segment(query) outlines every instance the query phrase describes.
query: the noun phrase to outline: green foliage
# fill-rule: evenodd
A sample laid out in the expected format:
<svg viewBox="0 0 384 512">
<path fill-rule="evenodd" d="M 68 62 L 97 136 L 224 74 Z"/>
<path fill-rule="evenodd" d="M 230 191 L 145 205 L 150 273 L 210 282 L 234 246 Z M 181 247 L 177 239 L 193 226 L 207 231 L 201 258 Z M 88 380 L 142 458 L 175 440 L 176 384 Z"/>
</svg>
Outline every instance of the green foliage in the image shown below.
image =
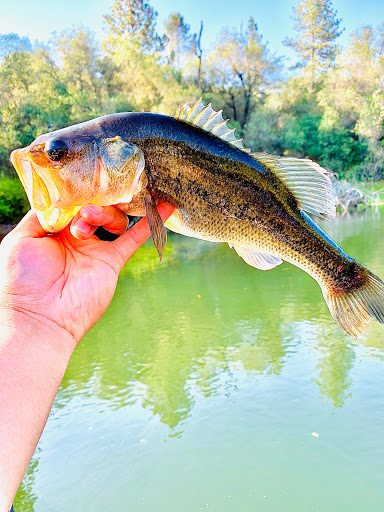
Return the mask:
<svg viewBox="0 0 384 512">
<path fill-rule="evenodd" d="M 353 122 L 343 126 L 339 121 L 331 124 L 325 122 L 325 112 L 318 100 L 318 96 L 325 93 L 324 89 L 320 89 L 317 96 L 308 91 L 306 78 L 296 78 L 285 84 L 284 90 L 276 90 L 270 93 L 261 108 L 255 111 L 246 129 L 247 136 L 245 142 L 255 150 L 311 158 L 332 171 L 340 178 L 350 177 L 354 173 L 363 178 L 362 164 L 368 157 L 368 144 L 366 140 L 355 133 Z"/>
<path fill-rule="evenodd" d="M 383 145 L 384 133 L 384 92 L 382 84 L 382 78 L 384 71 L 384 59 L 383 34 L 381 25 L 376 34 L 372 27 L 364 27 L 352 34 L 349 45 L 337 60 L 337 65 L 333 71 L 327 74 L 322 90 L 318 94 L 318 103 L 323 112 L 322 125 L 324 129 L 334 129 L 341 130 L 353 136 L 356 142 L 356 149 L 354 157 L 356 174 L 360 177 L 372 177 L 376 179 L 382 178 L 384 174 L 384 149 Z"/>
<path fill-rule="evenodd" d="M 0 174 L 0 224 L 16 224 L 30 208 L 27 197 L 21 183 L 17 178 L 11 178 L 7 177 L 3 174 Z"/>
<path fill-rule="evenodd" d="M 349 179 L 356 177 L 363 178 L 362 173 L 358 171 L 361 167 L 361 162 L 367 157 L 367 145 L 351 130 L 346 130 L 340 126 L 335 126 L 328 129 L 319 129 L 319 135 L 320 151 L 321 155 L 319 161 L 324 167 L 329 169 L 336 174 L 336 176 L 342 179 L 346 178 Z"/>
</svg>

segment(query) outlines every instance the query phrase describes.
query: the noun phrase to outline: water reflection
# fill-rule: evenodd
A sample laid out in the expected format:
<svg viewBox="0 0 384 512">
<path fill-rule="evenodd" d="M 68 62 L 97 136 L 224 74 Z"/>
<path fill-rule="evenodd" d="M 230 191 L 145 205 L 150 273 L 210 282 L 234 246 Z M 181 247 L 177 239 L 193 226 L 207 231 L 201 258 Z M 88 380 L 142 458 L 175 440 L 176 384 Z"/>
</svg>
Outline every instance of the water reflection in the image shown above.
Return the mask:
<svg viewBox="0 0 384 512">
<path fill-rule="evenodd" d="M 235 387 L 236 379 L 231 379 L 232 372 L 243 371 L 250 375 L 280 374 L 289 357 L 293 357 L 301 344 L 310 342 L 317 351 L 315 356 L 318 375 L 314 377 L 322 392 L 336 408 L 341 406 L 347 396 L 351 380 L 349 374 L 355 360 L 354 346 L 332 321 L 317 284 L 304 273 L 287 264 L 265 274 L 249 267 L 224 245 L 207 244 L 174 236 L 168 246 L 164 264 L 160 266 L 154 249 L 150 244 L 126 267 L 112 305 L 103 319 L 86 338 L 75 353 L 70 368 L 65 377 L 57 405 L 78 393 L 95 395 L 110 407 L 123 407 L 137 400 L 170 427 L 174 428 L 187 418 L 194 404 L 196 390 L 206 397 L 218 392 L 224 376 Z M 352 253 L 383 275 L 383 265 L 380 259 L 381 239 L 377 237 L 377 243 L 367 243 L 378 230 L 374 212 L 362 220 L 358 217 L 344 218 L 327 226 L 328 232 Z M 379 350 L 374 353 L 383 356 L 383 336 L 381 326 L 373 324 L 358 342 Z"/>
<path fill-rule="evenodd" d="M 329 338 L 319 339 L 317 347 L 321 355 L 317 365 L 318 373 L 318 377 L 316 381 L 320 387 L 322 394 L 329 398 L 334 407 L 341 407 L 348 395 L 348 390 L 351 384 L 350 370 L 353 366 L 355 359 L 355 352 L 348 342 L 333 339 Z"/>
<path fill-rule="evenodd" d="M 34 506 L 37 500 L 37 497 L 34 491 L 35 478 L 38 468 L 38 449 L 36 454 L 35 453 L 28 467 L 22 483 L 19 489 L 16 499 L 15 504 L 17 512 L 34 512 Z"/>
</svg>

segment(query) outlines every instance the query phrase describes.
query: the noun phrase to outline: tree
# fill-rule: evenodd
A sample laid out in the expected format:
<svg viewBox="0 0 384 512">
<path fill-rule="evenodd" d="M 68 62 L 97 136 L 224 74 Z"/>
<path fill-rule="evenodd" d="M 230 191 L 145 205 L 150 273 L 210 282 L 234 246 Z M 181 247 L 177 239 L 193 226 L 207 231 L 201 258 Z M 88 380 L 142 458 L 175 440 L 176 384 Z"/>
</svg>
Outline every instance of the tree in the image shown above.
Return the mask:
<svg viewBox="0 0 384 512">
<path fill-rule="evenodd" d="M 14 52 L 32 52 L 32 45 L 28 37 L 22 37 L 15 33 L 9 33 L 7 34 L 0 34 L 0 61 L 10 54 Z"/>
<path fill-rule="evenodd" d="M 299 157 L 306 157 L 316 161 L 342 178 L 353 173 L 356 168 L 360 165 L 366 154 L 366 144 L 353 130 L 355 123 L 347 119 L 336 119 L 335 113 L 329 113 L 322 100 L 326 101 L 332 97 L 331 90 L 324 87 L 317 95 L 308 90 L 308 83 L 306 77 L 295 77 L 267 92 L 265 101 L 255 109 L 247 126 L 245 145 L 255 150 L 278 154 L 293 155 Z"/>
<path fill-rule="evenodd" d="M 382 177 L 384 173 L 384 98 L 383 81 L 384 65 L 383 58 L 382 27 L 380 25 L 376 33 L 372 27 L 366 25 L 353 33 L 348 46 L 338 59 L 338 65 L 336 69 L 329 73 L 318 96 L 319 105 L 324 109 L 322 124 L 325 130 L 339 125 L 345 130 L 353 132 L 354 136 L 368 146 L 368 154 L 360 156 L 360 162 L 366 157 L 359 173 L 367 176 Z"/>
<path fill-rule="evenodd" d="M 252 17 L 248 21 L 247 29 L 238 31 L 223 29 L 215 49 L 208 57 L 208 74 L 207 78 L 210 85 L 210 93 L 216 94 L 225 100 L 229 115 L 243 129 L 248 121 L 255 105 L 259 100 L 272 74 L 277 69 L 278 60 L 270 56 L 266 46 L 262 41 L 262 37 L 259 33 L 257 25 Z"/>
<path fill-rule="evenodd" d="M 127 44 L 132 43 L 138 43 L 142 51 L 147 54 L 163 49 L 163 41 L 156 32 L 156 23 L 157 13 L 150 5 L 143 0 L 115 0 L 110 15 L 105 15 L 104 18 L 108 26 L 109 32 L 109 43 L 113 48 L 114 42 L 118 39 L 124 39 Z"/>
<path fill-rule="evenodd" d="M 143 55 L 138 47 L 121 45 L 117 46 L 113 58 L 118 70 L 115 74 L 115 79 L 119 84 L 120 93 L 134 110 L 147 111 L 153 111 L 173 115 L 176 111 L 178 105 L 197 98 L 198 94 L 194 86 L 185 87 L 182 82 L 180 73 L 170 66 L 160 62 L 156 54 L 150 55 Z"/>
<path fill-rule="evenodd" d="M 294 29 L 297 33 L 296 38 L 287 38 L 284 42 L 284 44 L 295 49 L 298 53 L 300 58 L 298 65 L 308 71 L 310 76 L 310 83 L 312 87 L 320 72 L 327 70 L 334 61 L 337 54 L 337 49 L 336 40 L 342 32 L 340 26 L 341 20 L 337 18 L 337 13 L 332 7 L 332 2 L 329 0 L 301 0 L 294 12 Z"/>
<path fill-rule="evenodd" d="M 92 33 L 87 29 L 81 27 L 65 31 L 55 38 L 54 43 L 57 50 L 61 65 L 60 73 L 62 81 L 65 86 L 68 93 L 73 98 L 73 113 L 76 120 L 81 119 L 84 115 L 100 115 L 103 97 L 102 92 L 103 81 L 98 69 L 97 52 Z"/>
<path fill-rule="evenodd" d="M 155 32 L 155 19 L 157 15 L 149 5 L 141 0 L 115 0 L 111 15 L 105 17 L 110 28 L 109 39 L 105 45 L 110 61 L 104 61 L 102 67 L 109 75 L 113 66 L 117 66 L 113 76 L 112 89 L 117 92 L 113 99 L 114 105 L 121 109 L 153 111 L 170 114 L 175 114 L 178 104 L 197 97 L 196 90 L 191 95 L 192 86 L 188 88 L 183 86 L 180 72 L 162 61 L 158 52 L 163 42 Z M 185 25 L 181 17 L 182 25 Z"/>
<path fill-rule="evenodd" d="M 169 17 L 165 24 L 165 32 L 167 40 L 166 46 L 166 50 L 169 64 L 179 70 L 181 66 L 181 59 L 183 55 L 193 52 L 194 54 L 194 48 L 195 36 L 190 34 L 190 26 L 185 23 L 183 17 L 177 12 L 169 15 Z"/>
<path fill-rule="evenodd" d="M 28 145 L 38 135 L 64 126 L 70 122 L 71 105 L 65 87 L 60 79 L 58 69 L 46 49 L 37 48 L 31 53 L 14 52 L 7 56 L 3 61 L 0 67 L 0 157 L 3 150 L 9 154 L 12 149 Z"/>
<path fill-rule="evenodd" d="M 202 88 L 201 87 L 201 83 L 202 63 L 202 57 L 203 51 L 201 45 L 201 41 L 203 29 L 203 21 L 201 21 L 200 27 L 199 34 L 196 38 L 195 49 L 195 54 L 198 60 L 198 67 L 197 80 L 196 84 L 198 89 Z"/>
</svg>

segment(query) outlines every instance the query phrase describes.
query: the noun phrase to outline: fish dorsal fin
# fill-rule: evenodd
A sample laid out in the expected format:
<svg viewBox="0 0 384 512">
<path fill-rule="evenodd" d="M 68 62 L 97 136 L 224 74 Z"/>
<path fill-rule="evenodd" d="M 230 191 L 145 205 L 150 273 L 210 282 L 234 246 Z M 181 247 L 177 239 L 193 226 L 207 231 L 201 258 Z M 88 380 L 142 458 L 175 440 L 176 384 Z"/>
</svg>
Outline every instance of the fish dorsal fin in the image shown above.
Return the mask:
<svg viewBox="0 0 384 512">
<path fill-rule="evenodd" d="M 277 174 L 295 196 L 301 208 L 309 213 L 319 216 L 335 216 L 336 212 L 334 196 L 330 173 L 311 160 L 292 157 L 283 157 L 271 155 L 264 153 L 252 153 L 251 155 L 264 167 Z M 227 142 L 233 146 L 249 154 L 250 150 L 243 147 L 242 139 L 236 139 L 234 134 L 235 130 L 227 127 L 227 121 L 222 116 L 222 110 L 216 112 L 210 104 L 204 105 L 201 97 L 191 108 L 187 103 L 179 106 L 175 115 L 175 119 L 185 122 L 208 132 Z"/>
<path fill-rule="evenodd" d="M 235 129 L 228 128 L 227 124 L 228 118 L 226 121 L 222 116 L 222 110 L 216 112 L 209 103 L 206 107 L 202 102 L 202 98 L 201 98 L 191 107 L 186 103 L 178 107 L 175 115 L 175 119 L 185 122 L 208 132 L 227 142 L 233 146 L 245 152 L 250 153 L 250 150 L 243 147 L 242 139 L 236 139 L 235 134 Z"/>
<path fill-rule="evenodd" d="M 274 268 L 282 263 L 282 260 L 279 258 L 270 254 L 262 252 L 256 249 L 235 245 L 233 247 L 238 255 L 248 264 L 252 266 L 261 270 L 269 270 Z"/>
<path fill-rule="evenodd" d="M 334 217 L 336 213 L 335 200 L 330 172 L 320 166 L 316 163 L 308 159 L 303 159 L 292 157 L 283 157 L 271 155 L 264 153 L 252 153 L 251 156 L 255 158 L 261 165 L 277 174 L 278 176 L 292 192 L 297 200 L 301 209 L 309 213 L 319 216 L 330 216 Z"/>
</svg>

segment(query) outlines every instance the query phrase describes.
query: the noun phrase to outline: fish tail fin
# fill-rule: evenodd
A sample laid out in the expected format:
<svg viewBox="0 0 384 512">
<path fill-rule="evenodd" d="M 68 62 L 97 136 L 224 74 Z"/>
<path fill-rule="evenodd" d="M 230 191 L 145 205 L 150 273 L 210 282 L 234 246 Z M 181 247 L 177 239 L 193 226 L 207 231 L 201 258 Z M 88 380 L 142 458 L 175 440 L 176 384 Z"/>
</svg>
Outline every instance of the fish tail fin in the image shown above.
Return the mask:
<svg viewBox="0 0 384 512">
<path fill-rule="evenodd" d="M 380 323 L 384 323 L 384 283 L 375 275 L 366 268 L 356 262 L 354 266 L 358 269 L 359 273 L 357 275 L 358 279 L 354 280 L 355 284 L 350 282 L 346 284 L 340 285 L 336 289 L 321 285 L 323 295 L 333 318 L 343 331 L 355 338 L 364 331 L 371 318 L 376 318 Z M 344 285 L 344 290 L 341 288 Z"/>
</svg>

